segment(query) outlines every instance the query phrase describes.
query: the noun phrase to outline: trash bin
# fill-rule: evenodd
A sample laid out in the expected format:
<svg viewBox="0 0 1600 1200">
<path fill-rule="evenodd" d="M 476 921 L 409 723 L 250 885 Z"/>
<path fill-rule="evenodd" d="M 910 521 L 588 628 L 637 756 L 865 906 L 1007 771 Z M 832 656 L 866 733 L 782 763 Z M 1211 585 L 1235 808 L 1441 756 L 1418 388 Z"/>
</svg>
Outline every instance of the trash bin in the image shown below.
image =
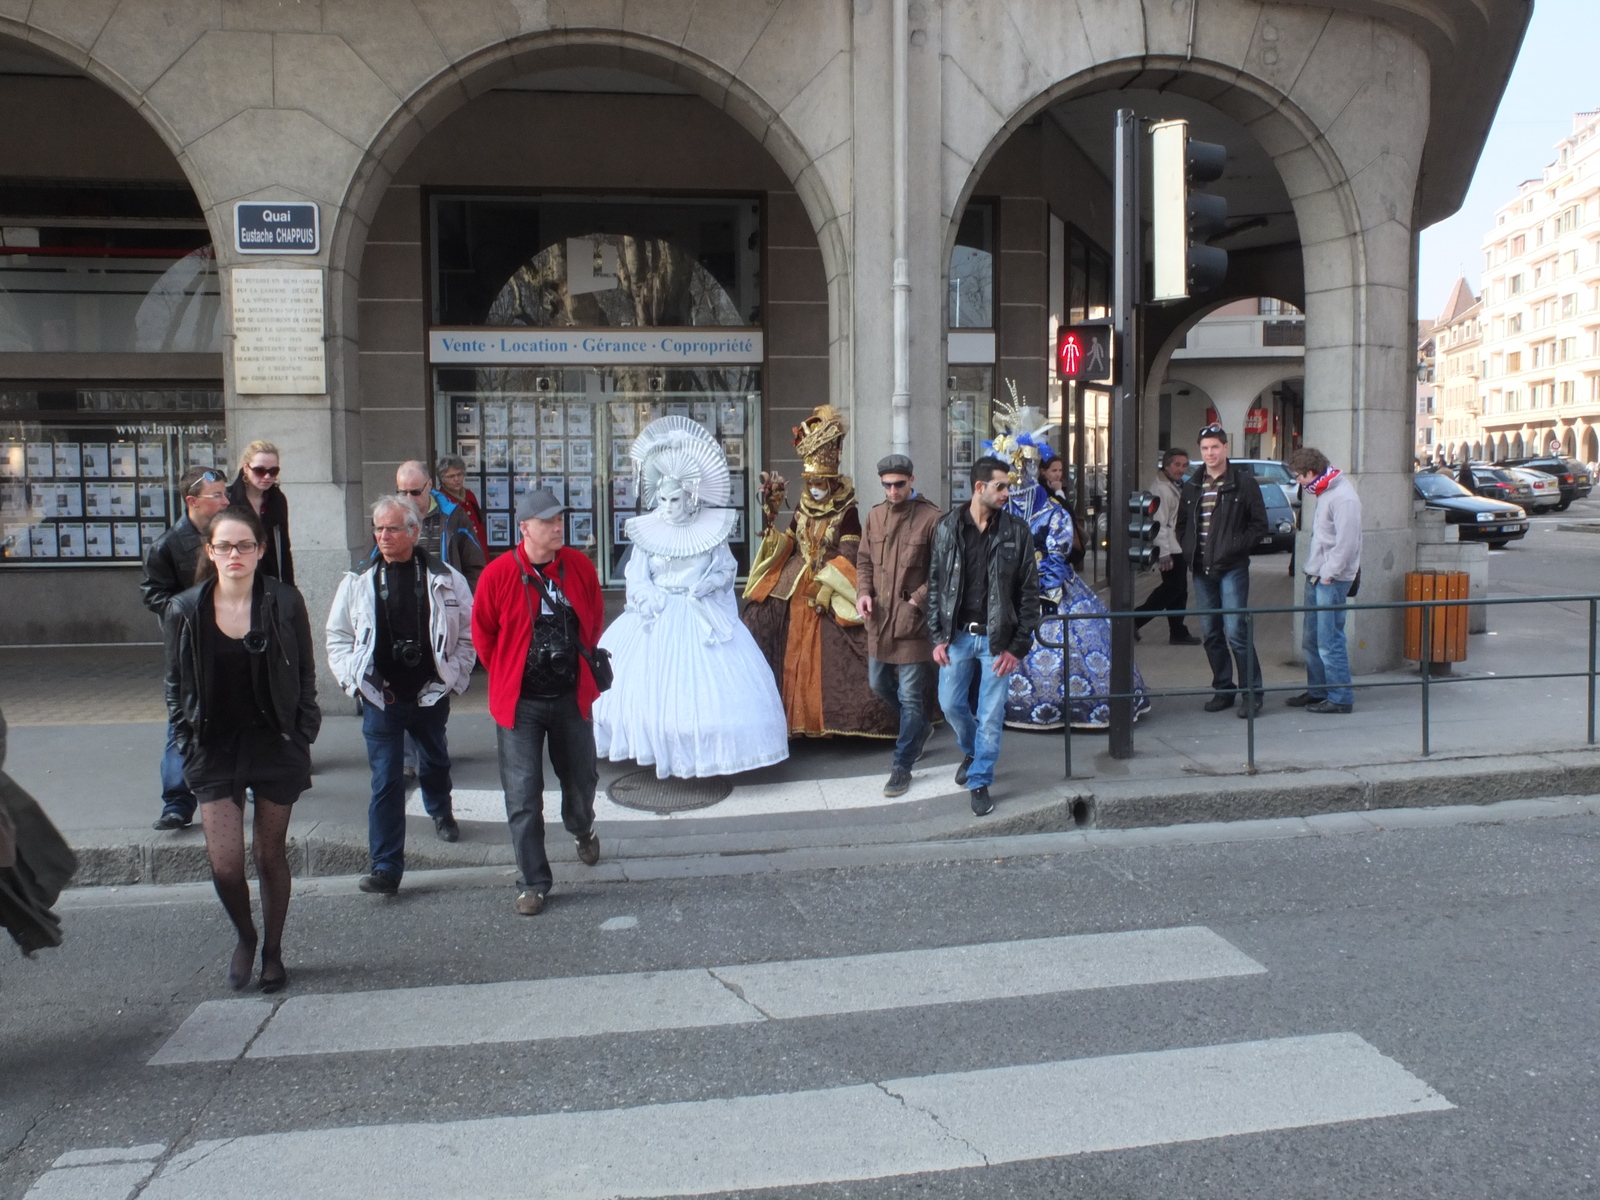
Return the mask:
<svg viewBox="0 0 1600 1200">
<path fill-rule="evenodd" d="M 1469 606 L 1462 604 L 1432 608 L 1429 617 L 1429 644 L 1424 655 L 1423 638 L 1424 612 L 1422 608 L 1407 608 L 1405 615 L 1404 657 L 1420 663 L 1426 657 L 1432 673 L 1449 673 L 1449 664 L 1466 660 L 1469 619 Z M 1466 571 L 1420 570 L 1405 574 L 1405 600 L 1410 601 L 1443 600 L 1467 600 L 1470 596 L 1470 576 Z"/>
</svg>

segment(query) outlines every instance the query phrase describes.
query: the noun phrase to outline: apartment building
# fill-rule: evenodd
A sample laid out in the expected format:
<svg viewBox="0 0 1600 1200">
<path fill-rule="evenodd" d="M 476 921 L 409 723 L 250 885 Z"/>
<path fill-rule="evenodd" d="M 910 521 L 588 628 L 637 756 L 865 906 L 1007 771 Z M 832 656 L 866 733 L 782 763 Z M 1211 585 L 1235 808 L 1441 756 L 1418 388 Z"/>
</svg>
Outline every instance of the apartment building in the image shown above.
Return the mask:
<svg viewBox="0 0 1600 1200">
<path fill-rule="evenodd" d="M 1480 387 L 1482 382 L 1483 306 L 1465 279 L 1457 280 L 1445 307 L 1426 335 L 1430 380 L 1419 384 L 1419 398 L 1425 386 L 1427 411 L 1419 411 L 1419 459 L 1455 462 L 1464 457 L 1483 458 L 1486 437 L 1480 425 L 1483 403 Z"/>
</svg>

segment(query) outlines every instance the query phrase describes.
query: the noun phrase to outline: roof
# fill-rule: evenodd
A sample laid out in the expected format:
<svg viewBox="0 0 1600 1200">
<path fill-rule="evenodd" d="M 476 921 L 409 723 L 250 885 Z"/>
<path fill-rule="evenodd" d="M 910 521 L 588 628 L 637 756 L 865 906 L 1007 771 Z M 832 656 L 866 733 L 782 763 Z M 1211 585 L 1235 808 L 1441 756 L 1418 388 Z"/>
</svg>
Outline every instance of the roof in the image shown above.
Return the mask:
<svg viewBox="0 0 1600 1200">
<path fill-rule="evenodd" d="M 1475 305 L 1478 301 L 1465 277 L 1457 279 L 1436 324 L 1442 326 L 1457 319 Z"/>
</svg>

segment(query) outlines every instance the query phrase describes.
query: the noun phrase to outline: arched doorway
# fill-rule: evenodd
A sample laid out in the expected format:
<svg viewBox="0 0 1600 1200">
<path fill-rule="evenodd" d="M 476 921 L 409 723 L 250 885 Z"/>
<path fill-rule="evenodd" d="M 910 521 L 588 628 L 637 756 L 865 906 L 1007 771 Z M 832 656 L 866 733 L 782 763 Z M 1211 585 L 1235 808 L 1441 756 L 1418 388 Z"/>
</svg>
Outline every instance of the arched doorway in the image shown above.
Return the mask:
<svg viewBox="0 0 1600 1200">
<path fill-rule="evenodd" d="M 1576 456 L 1576 437 L 1575 430 L 1570 426 L 1564 430 L 1561 438 L 1562 450 L 1565 457 L 1572 458 Z"/>
<path fill-rule="evenodd" d="M 1583 462 L 1592 464 L 1600 461 L 1600 437 L 1597 437 L 1595 428 L 1591 426 L 1585 428 L 1582 440 L 1583 454 Z"/>
<path fill-rule="evenodd" d="M 152 627 L 137 591 L 142 554 L 182 515 L 183 475 L 188 468 L 231 467 L 223 399 L 221 287 L 205 212 L 180 161 L 130 101 L 83 69 L 34 46 L 0 36 L 0 232 L 0 390 L 6 397 L 0 425 L 0 566 L 7 602 L 0 614 L 0 640 L 7 643 L 148 641 Z"/>
<path fill-rule="evenodd" d="M 1523 435 L 1519 432 L 1512 436 L 1508 453 L 1503 453 L 1502 457 L 1520 458 L 1525 456 L 1524 442 Z"/>
</svg>

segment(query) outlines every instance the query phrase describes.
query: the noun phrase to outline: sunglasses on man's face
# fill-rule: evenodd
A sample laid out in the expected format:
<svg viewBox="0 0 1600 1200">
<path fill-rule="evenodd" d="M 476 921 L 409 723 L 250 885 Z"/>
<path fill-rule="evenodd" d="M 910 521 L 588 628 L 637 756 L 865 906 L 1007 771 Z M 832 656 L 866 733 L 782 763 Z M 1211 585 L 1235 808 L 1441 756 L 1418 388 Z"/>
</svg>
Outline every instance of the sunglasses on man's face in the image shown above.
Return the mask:
<svg viewBox="0 0 1600 1200">
<path fill-rule="evenodd" d="M 417 489 L 399 489 L 399 494 L 405 495 L 411 497 L 420 497 L 428 492 L 428 488 L 425 487 Z"/>
<path fill-rule="evenodd" d="M 251 473 L 263 477 L 274 478 L 278 476 L 280 472 L 280 466 L 273 466 L 269 467 L 252 465 L 249 468 Z"/>
<path fill-rule="evenodd" d="M 906 488 L 910 486 L 910 479 L 891 479 L 885 478 L 880 480 L 883 487 L 886 491 L 891 491 Z"/>
</svg>

